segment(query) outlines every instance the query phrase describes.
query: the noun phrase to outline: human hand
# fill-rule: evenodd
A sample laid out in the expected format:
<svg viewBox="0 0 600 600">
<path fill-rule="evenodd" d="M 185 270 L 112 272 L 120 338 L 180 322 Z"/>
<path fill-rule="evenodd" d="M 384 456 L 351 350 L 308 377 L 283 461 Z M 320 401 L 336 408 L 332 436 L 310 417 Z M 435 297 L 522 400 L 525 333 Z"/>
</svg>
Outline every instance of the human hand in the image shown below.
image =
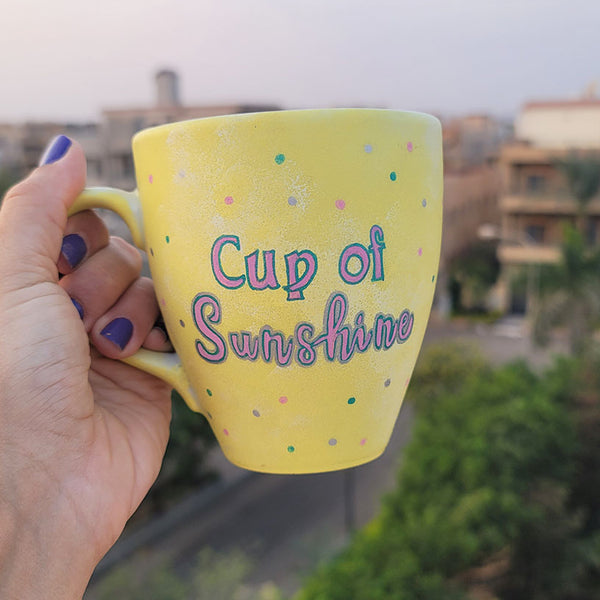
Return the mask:
<svg viewBox="0 0 600 600">
<path fill-rule="evenodd" d="M 170 416 L 170 390 L 164 382 L 114 359 L 133 354 L 142 344 L 153 350 L 168 350 L 167 338 L 153 327 L 159 313 L 150 279 L 140 278 L 141 260 L 138 252 L 122 240 L 110 237 L 100 219 L 90 211 L 67 218 L 68 209 L 85 185 L 85 159 L 80 146 L 61 136 L 46 154 L 46 163 L 7 193 L 0 211 L 0 544 L 0 599 L 80 599 L 96 564 L 115 541 L 158 474 L 168 437 Z"/>
</svg>

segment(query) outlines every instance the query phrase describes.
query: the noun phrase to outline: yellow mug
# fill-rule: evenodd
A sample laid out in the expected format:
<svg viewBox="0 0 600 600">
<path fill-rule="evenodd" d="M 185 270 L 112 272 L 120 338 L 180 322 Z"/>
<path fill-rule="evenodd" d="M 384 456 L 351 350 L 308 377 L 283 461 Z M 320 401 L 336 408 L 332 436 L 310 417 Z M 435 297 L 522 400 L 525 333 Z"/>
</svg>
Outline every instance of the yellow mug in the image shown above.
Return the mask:
<svg viewBox="0 0 600 600">
<path fill-rule="evenodd" d="M 376 109 L 332 109 L 271 112 L 207 118 L 155 127 L 138 133 L 132 141 L 138 191 L 128 192 L 107 188 L 89 188 L 79 197 L 72 212 L 94 207 L 111 208 L 127 222 L 137 246 L 146 251 L 159 304 L 176 353 L 166 354 L 142 350 L 126 361 L 171 383 L 192 409 L 206 415 L 224 452 L 231 462 L 247 469 L 275 473 L 322 472 L 355 466 L 380 456 L 388 442 L 422 343 L 434 293 L 440 250 L 442 218 L 442 160 L 440 123 L 432 115 Z"/>
</svg>

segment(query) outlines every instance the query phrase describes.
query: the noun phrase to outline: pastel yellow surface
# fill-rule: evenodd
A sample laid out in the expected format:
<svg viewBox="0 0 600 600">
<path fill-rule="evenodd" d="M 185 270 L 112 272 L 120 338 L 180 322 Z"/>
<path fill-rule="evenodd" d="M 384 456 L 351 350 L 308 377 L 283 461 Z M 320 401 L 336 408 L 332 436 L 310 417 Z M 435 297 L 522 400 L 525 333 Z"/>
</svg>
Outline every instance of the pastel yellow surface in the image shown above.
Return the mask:
<svg viewBox="0 0 600 600">
<path fill-rule="evenodd" d="M 392 111 L 347 109 L 253 114 L 213 118 L 159 127 L 136 135 L 133 145 L 146 245 L 158 297 L 171 338 L 193 389 L 179 389 L 191 407 L 206 414 L 225 453 L 232 462 L 251 469 L 279 473 L 325 471 L 357 465 L 380 455 L 388 442 L 422 342 L 434 293 L 440 248 L 442 212 L 441 130 L 437 119 L 424 115 Z M 355 352 L 347 362 L 325 358 L 325 342 L 314 347 L 315 359 L 311 366 L 299 365 L 297 351 L 301 349 L 293 334 L 300 323 L 311 324 L 316 338 L 325 330 L 324 315 L 329 299 L 338 292 L 347 300 L 346 325 L 351 333 L 361 324 L 366 335 L 380 313 L 398 318 L 405 309 L 414 315 L 414 327 L 407 341 L 376 350 L 373 343 L 363 352 Z M 265 328 L 282 333 L 293 348 L 292 358 L 281 366 L 258 355 L 255 361 L 237 357 L 228 334 L 257 336 Z M 221 320 L 209 326 L 224 339 L 228 356 L 216 364 L 199 356 L 197 342 L 213 348 L 195 323 L 193 303 L 198 296 L 209 295 L 219 303 Z M 316 274 L 300 300 L 288 300 L 286 254 L 310 251 L 319 262 Z M 359 244 L 369 253 L 369 271 L 361 282 L 349 285 L 341 276 L 339 261 L 342 251 L 351 244 Z M 255 290 L 249 286 L 245 258 L 258 250 L 258 277 L 264 276 L 264 251 L 273 252 L 278 289 Z M 210 260 L 214 242 L 221 236 L 237 236 L 240 248 L 229 242 L 220 253 L 222 271 L 229 277 L 245 277 L 244 285 L 231 290 L 218 283 Z M 384 279 L 373 280 L 375 251 L 370 250 L 372 226 L 382 229 Z M 351 274 L 357 274 L 363 266 L 355 256 L 347 265 Z"/>
</svg>

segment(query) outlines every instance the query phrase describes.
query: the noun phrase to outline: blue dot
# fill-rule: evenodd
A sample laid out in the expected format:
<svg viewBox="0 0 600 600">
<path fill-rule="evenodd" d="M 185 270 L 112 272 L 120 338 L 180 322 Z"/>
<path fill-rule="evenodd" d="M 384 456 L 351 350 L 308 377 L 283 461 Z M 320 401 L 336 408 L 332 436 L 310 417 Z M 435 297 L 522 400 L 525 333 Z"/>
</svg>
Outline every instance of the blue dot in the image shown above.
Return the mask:
<svg viewBox="0 0 600 600">
<path fill-rule="evenodd" d="M 397 179 L 397 173 L 394 171 L 392 171 L 389 176 L 391 181 L 396 181 Z"/>
<path fill-rule="evenodd" d="M 275 162 L 279 165 L 281 165 L 285 160 L 285 155 L 283 154 L 279 154 L 275 156 Z"/>
<path fill-rule="evenodd" d="M 350 397 L 347 402 L 349 405 L 353 405 L 356 401 L 355 397 Z"/>
<path fill-rule="evenodd" d="M 294 206 L 297 204 L 297 200 L 295 197 L 291 196 L 288 199 L 288 203 L 290 206 Z"/>
<path fill-rule="evenodd" d="M 364 149 L 366 153 L 370 153 L 372 152 L 372 148 L 371 144 L 365 144 Z"/>
<path fill-rule="evenodd" d="M 425 207 L 427 206 L 427 202 L 426 199 L 423 199 L 422 202 L 422 206 Z"/>
</svg>

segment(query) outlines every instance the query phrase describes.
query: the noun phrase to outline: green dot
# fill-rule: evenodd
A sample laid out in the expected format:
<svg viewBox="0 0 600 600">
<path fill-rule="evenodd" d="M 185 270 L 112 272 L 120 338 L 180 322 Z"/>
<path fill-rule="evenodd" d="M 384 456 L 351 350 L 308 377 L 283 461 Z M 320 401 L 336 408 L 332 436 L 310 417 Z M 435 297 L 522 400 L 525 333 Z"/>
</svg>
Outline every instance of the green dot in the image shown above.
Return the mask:
<svg viewBox="0 0 600 600">
<path fill-rule="evenodd" d="M 167 244 L 171 243 L 170 242 L 170 237 L 167 235 L 165 238 Z"/>
<path fill-rule="evenodd" d="M 285 160 L 285 155 L 283 154 L 279 154 L 275 156 L 275 162 L 279 165 L 281 165 Z"/>
<path fill-rule="evenodd" d="M 295 447 L 291 445 L 287 447 L 287 450 L 289 453 L 293 453 L 295 451 Z"/>
<path fill-rule="evenodd" d="M 397 179 L 397 173 L 394 171 L 392 171 L 389 176 L 391 181 L 396 181 Z"/>
<path fill-rule="evenodd" d="M 208 396 L 212 396 L 212 391 L 210 389 L 206 389 L 206 391 L 208 395 Z"/>
<path fill-rule="evenodd" d="M 356 401 L 355 397 L 350 397 L 347 402 L 349 405 L 353 405 Z"/>
</svg>

